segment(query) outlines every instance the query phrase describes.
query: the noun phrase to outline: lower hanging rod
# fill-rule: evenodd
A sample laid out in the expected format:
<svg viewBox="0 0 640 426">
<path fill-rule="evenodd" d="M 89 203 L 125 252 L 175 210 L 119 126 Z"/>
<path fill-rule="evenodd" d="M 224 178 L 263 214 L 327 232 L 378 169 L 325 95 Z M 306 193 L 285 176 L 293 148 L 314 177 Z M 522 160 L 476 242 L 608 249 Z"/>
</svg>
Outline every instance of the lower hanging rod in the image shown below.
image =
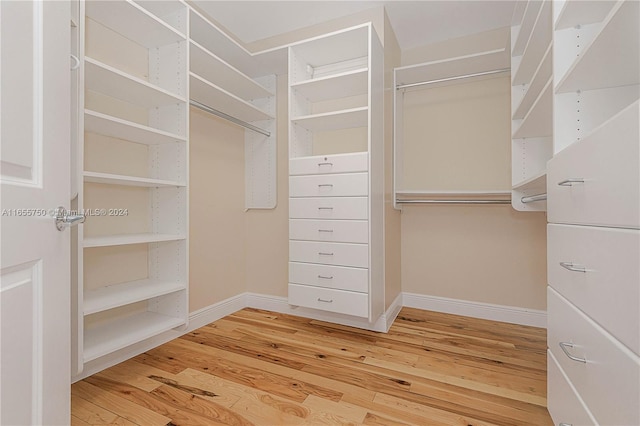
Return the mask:
<svg viewBox="0 0 640 426">
<path fill-rule="evenodd" d="M 511 204 L 511 200 L 506 199 L 478 200 L 445 200 L 423 199 L 418 200 L 396 200 L 396 203 L 401 204 Z"/>
<path fill-rule="evenodd" d="M 396 90 L 404 89 L 414 87 L 432 84 L 469 78 L 495 74 L 502 73 L 510 71 L 510 68 L 503 68 L 489 71 L 457 76 L 420 82 L 404 84 L 397 85 Z"/>
<path fill-rule="evenodd" d="M 206 105 L 196 101 L 190 98 L 190 105 L 229 121 L 248 129 L 266 136 L 266 137 L 270 137 L 271 133 L 258 127 L 237 118 L 212 108 Z"/>
<path fill-rule="evenodd" d="M 526 196 L 521 198 L 521 202 L 526 204 L 527 203 L 547 200 L 547 195 L 545 192 L 544 194 L 540 194 L 531 196 Z"/>
</svg>

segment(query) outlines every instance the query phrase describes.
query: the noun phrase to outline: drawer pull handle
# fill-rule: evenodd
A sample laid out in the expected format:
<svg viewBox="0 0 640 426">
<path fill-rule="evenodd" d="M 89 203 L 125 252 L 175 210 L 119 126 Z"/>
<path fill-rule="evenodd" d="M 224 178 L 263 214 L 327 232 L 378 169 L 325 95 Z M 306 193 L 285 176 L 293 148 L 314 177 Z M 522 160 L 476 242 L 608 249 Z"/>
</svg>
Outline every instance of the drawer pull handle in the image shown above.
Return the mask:
<svg viewBox="0 0 640 426">
<path fill-rule="evenodd" d="M 318 184 L 319 189 L 320 188 L 325 187 L 329 187 L 331 188 L 335 185 L 331 184 Z"/>
<path fill-rule="evenodd" d="M 333 256 L 334 254 L 335 253 L 322 252 L 317 253 L 322 256 Z"/>
<path fill-rule="evenodd" d="M 331 233 L 335 232 L 331 229 L 319 229 L 318 232 Z"/>
<path fill-rule="evenodd" d="M 318 165 L 319 167 L 324 166 L 333 166 L 333 163 L 329 162 L 320 162 L 322 163 L 318 163 Z"/>
<path fill-rule="evenodd" d="M 580 358 L 573 355 L 569 352 L 567 348 L 572 348 L 575 346 L 571 343 L 567 342 L 560 342 L 559 345 L 567 357 L 574 361 L 578 362 L 585 363 L 587 362 L 585 358 Z"/>
<path fill-rule="evenodd" d="M 572 186 L 572 184 L 577 183 L 584 183 L 584 179 L 582 178 L 568 178 L 570 179 L 566 179 L 557 183 L 557 185 L 562 186 Z"/>
<path fill-rule="evenodd" d="M 318 210 L 333 210 L 333 207 L 318 207 Z"/>
<path fill-rule="evenodd" d="M 317 300 L 320 302 L 328 303 L 332 303 L 333 301 L 332 299 L 326 300 L 327 299 L 318 298 Z"/>
<path fill-rule="evenodd" d="M 559 425 L 557 426 L 573 426 L 572 424 L 566 423 L 562 422 L 564 423 L 559 423 Z"/>
<path fill-rule="evenodd" d="M 321 279 L 332 280 L 333 278 L 333 276 L 326 276 L 318 275 L 318 278 Z"/>
<path fill-rule="evenodd" d="M 580 272 L 584 273 L 586 272 L 586 268 L 578 266 L 571 262 L 559 262 L 560 266 L 570 271 L 576 272 Z"/>
</svg>

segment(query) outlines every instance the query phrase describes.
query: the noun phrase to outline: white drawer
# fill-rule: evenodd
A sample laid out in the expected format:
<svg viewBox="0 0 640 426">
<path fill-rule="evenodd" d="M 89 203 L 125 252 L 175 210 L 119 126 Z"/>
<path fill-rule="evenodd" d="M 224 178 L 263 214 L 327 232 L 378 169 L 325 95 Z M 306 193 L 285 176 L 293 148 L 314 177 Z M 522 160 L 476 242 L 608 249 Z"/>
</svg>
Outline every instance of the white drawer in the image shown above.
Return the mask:
<svg viewBox="0 0 640 426">
<path fill-rule="evenodd" d="M 551 351 L 547 351 L 548 386 L 547 403 L 548 410 L 555 424 L 559 425 L 561 424 L 581 426 L 591 426 L 596 424 L 588 410 L 581 401 L 569 383 L 567 378 L 558 364 Z"/>
<path fill-rule="evenodd" d="M 640 355 L 640 231 L 621 229 L 549 224 L 548 229 L 548 281 L 551 286 L 636 353 Z"/>
<path fill-rule="evenodd" d="M 561 151 L 548 162 L 547 192 L 548 196 L 548 222 L 640 228 L 640 189 L 639 146 L 638 101 L 615 117 L 591 135 Z M 572 184 L 570 180 L 578 181 Z"/>
<path fill-rule="evenodd" d="M 308 157 L 289 159 L 289 175 L 319 174 L 363 172 L 368 171 L 368 152 L 355 153 Z"/>
<path fill-rule="evenodd" d="M 368 196 L 368 173 L 352 173 L 350 174 L 316 175 L 296 176 L 289 177 L 289 197 L 332 197 L 355 196 Z"/>
<path fill-rule="evenodd" d="M 368 317 L 368 295 L 365 293 L 361 293 L 295 284 L 290 283 L 288 290 L 288 298 L 289 304 L 344 314 L 362 317 Z"/>
<path fill-rule="evenodd" d="M 330 197 L 328 198 L 293 198 L 289 199 L 289 212 L 290 218 L 329 219 L 368 220 L 368 197 Z"/>
<path fill-rule="evenodd" d="M 368 245 L 364 244 L 332 243 L 322 242 L 298 241 L 289 241 L 289 260 L 296 262 L 304 262 L 330 265 L 360 267 L 363 268 L 368 268 Z"/>
<path fill-rule="evenodd" d="M 640 399 L 640 357 L 634 354 L 567 301 L 550 287 L 548 287 L 548 346 L 559 364 L 598 423 L 604 425 L 640 425 L 640 411 L 637 406 Z M 573 344 L 565 349 L 570 355 L 587 361 L 583 362 L 570 359 L 561 349 L 560 342 Z"/>
<path fill-rule="evenodd" d="M 335 242 L 368 243 L 368 221 L 344 220 L 320 220 L 298 219 L 291 219 L 289 222 L 289 238 L 293 240 L 305 240 Z"/>
<path fill-rule="evenodd" d="M 368 269 L 347 267 L 331 266 L 305 263 L 289 262 L 289 283 L 300 284 L 351 291 L 367 293 L 369 288 L 368 281 Z"/>
</svg>

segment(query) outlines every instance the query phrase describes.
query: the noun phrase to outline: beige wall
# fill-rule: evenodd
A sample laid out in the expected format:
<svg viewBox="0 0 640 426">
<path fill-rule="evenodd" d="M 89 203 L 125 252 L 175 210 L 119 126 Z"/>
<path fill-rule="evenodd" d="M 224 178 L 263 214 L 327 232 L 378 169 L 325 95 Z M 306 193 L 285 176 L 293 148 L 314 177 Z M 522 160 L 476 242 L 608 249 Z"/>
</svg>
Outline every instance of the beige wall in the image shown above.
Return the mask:
<svg viewBox="0 0 640 426">
<path fill-rule="evenodd" d="M 246 265 L 248 240 L 245 225 L 244 200 L 244 131 L 237 126 L 191 107 L 190 114 L 190 228 L 189 236 L 190 262 L 189 310 L 192 312 L 246 291 Z"/>
<path fill-rule="evenodd" d="M 411 293 L 533 309 L 546 309 L 546 218 L 544 213 L 523 213 L 514 211 L 511 206 L 423 205 L 403 207 L 401 231 L 402 253 L 402 291 Z M 460 87 L 445 88 L 432 92 L 428 89 L 412 93 L 411 103 L 405 105 L 405 116 L 411 122 L 405 129 L 405 143 L 410 147 L 405 158 L 407 189 L 440 190 L 510 189 L 510 134 L 508 81 L 493 79 L 475 84 L 475 94 L 482 93 L 492 114 L 499 110 L 503 119 L 488 118 L 487 111 L 469 112 L 461 121 L 455 113 L 462 110 L 460 104 L 451 110 L 447 100 L 449 91 L 452 98 L 460 97 Z M 402 53 L 402 64 L 406 65 L 500 48 L 509 45 L 508 28 L 421 47 Z M 439 125 L 457 130 L 450 132 L 438 129 L 437 125 L 425 125 L 429 118 L 419 119 L 426 114 L 432 115 L 439 99 L 446 113 L 439 118 Z M 486 127 L 488 119 L 499 127 L 492 129 L 499 140 L 482 141 L 473 136 L 473 129 Z M 484 161 L 486 167 L 478 168 L 467 161 L 477 159 Z M 466 156 L 459 163 L 455 154 Z M 466 161 L 461 171 L 456 168 Z M 471 108 L 476 100 L 469 99 Z M 459 135 L 465 132 L 471 131 L 471 135 Z"/>
</svg>

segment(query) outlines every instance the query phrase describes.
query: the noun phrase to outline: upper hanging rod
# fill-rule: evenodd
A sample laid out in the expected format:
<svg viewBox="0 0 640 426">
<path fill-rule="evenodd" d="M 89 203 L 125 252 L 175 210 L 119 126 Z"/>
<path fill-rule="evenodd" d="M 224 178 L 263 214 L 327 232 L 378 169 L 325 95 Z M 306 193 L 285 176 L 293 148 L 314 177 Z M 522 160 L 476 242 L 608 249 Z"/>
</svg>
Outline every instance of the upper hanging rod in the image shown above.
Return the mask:
<svg viewBox="0 0 640 426">
<path fill-rule="evenodd" d="M 396 86 L 396 90 L 405 89 L 407 88 L 420 86 L 438 83 L 457 80 L 480 76 L 489 75 L 506 72 L 510 71 L 510 68 L 503 68 L 494 70 L 482 72 L 463 75 L 432 80 L 414 83 L 402 84 Z"/>
<path fill-rule="evenodd" d="M 526 196 L 521 198 L 521 202 L 526 204 L 527 203 L 538 201 L 542 201 L 547 200 L 547 193 L 542 193 L 544 194 L 540 194 L 531 196 Z"/>
<path fill-rule="evenodd" d="M 271 133 L 258 127 L 237 118 L 212 108 L 206 105 L 196 101 L 190 98 L 190 105 L 198 108 L 204 111 L 215 115 L 229 121 L 248 129 L 266 136 L 266 137 L 270 137 Z"/>
<path fill-rule="evenodd" d="M 448 200 L 426 199 L 404 199 L 406 200 L 397 199 L 395 203 L 402 204 L 511 204 L 511 200 L 507 199 L 478 200 Z"/>
</svg>

